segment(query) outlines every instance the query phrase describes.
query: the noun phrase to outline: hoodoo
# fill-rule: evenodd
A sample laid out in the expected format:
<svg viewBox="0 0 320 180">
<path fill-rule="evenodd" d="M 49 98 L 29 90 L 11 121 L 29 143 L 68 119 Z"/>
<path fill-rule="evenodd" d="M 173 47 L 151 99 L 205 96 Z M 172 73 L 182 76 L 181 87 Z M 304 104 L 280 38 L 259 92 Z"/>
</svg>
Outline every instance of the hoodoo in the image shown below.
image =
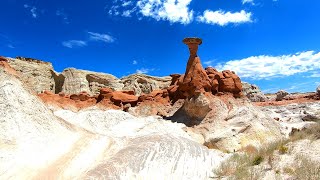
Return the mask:
<svg viewBox="0 0 320 180">
<path fill-rule="evenodd" d="M 185 73 L 183 80 L 179 85 L 179 89 L 183 94 L 183 95 L 187 97 L 191 97 L 202 92 L 210 92 L 211 90 L 211 85 L 210 80 L 206 72 L 203 68 L 201 64 L 200 59 L 197 54 L 198 48 L 198 46 L 202 44 L 202 40 L 199 38 L 185 38 L 182 43 L 186 44 L 189 48 L 190 54 Z"/>
</svg>

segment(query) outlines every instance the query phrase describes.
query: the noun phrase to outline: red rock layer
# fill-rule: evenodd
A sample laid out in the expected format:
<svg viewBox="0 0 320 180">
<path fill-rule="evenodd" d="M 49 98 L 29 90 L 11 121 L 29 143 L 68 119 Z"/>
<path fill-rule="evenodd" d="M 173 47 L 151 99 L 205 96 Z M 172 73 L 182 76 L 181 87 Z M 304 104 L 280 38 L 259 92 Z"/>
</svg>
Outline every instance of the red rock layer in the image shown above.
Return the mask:
<svg viewBox="0 0 320 180">
<path fill-rule="evenodd" d="M 3 67 L 6 72 L 13 75 L 17 76 L 17 72 L 8 64 L 8 60 L 5 58 L 1 56 L 0 57 L 0 66 Z"/>
</svg>

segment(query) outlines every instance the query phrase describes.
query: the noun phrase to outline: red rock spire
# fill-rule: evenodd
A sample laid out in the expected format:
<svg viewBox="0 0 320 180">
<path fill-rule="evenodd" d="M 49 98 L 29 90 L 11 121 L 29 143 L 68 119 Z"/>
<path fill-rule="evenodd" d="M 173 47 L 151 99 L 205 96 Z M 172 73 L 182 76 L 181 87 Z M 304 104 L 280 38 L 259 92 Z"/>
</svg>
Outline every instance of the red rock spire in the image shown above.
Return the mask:
<svg viewBox="0 0 320 180">
<path fill-rule="evenodd" d="M 202 44 L 202 40 L 199 38 L 186 38 L 182 41 L 189 47 L 190 54 L 186 70 L 185 75 L 182 82 L 179 85 L 179 91 L 183 92 L 184 96 L 189 97 L 191 97 L 202 92 L 210 92 L 211 90 L 211 85 L 210 80 L 206 72 L 203 68 L 200 61 L 200 58 L 197 56 L 198 46 Z"/>
</svg>

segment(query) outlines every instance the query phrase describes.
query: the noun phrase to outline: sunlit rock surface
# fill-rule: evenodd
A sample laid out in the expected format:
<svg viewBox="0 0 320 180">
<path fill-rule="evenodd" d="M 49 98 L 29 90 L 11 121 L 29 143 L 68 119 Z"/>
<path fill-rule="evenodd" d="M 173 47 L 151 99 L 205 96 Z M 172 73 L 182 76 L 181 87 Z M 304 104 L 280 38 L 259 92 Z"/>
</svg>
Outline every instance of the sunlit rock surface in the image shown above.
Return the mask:
<svg viewBox="0 0 320 180">
<path fill-rule="evenodd" d="M 223 153 L 215 150 L 211 150 L 194 141 L 183 129 L 184 125 L 162 120 L 154 117 L 142 118 L 136 118 L 122 111 L 83 110 L 77 113 L 65 110 L 58 110 L 53 113 L 35 96 L 29 93 L 17 79 L 1 71 L 0 82 L 0 127 L 1 131 L 0 158 L 0 179 L 125 179 L 132 178 L 137 179 L 141 178 L 164 179 L 207 179 L 212 173 L 212 168 L 225 158 Z"/>
</svg>

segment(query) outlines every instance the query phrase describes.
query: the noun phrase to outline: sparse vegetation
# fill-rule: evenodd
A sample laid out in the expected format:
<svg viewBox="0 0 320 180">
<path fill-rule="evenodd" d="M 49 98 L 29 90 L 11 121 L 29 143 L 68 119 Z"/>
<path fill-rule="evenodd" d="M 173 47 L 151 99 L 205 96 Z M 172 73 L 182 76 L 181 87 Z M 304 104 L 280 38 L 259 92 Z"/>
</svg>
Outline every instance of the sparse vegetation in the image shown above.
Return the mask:
<svg viewBox="0 0 320 180">
<path fill-rule="evenodd" d="M 320 139 L 320 123 L 317 123 L 313 125 L 312 126 L 302 130 L 296 132 L 291 135 L 290 140 L 293 141 L 299 140 L 301 139 L 305 139 L 316 140 Z"/>
<path fill-rule="evenodd" d="M 257 168 L 251 165 L 253 164 L 255 159 L 254 157 L 247 154 L 234 154 L 229 160 L 221 164 L 221 166 L 213 172 L 218 176 L 221 177 L 228 176 L 232 176 L 229 178 L 234 179 L 240 180 L 253 179 L 257 179 L 260 175 L 261 169 Z M 260 157 L 259 160 L 257 161 L 260 161 Z"/>
<path fill-rule="evenodd" d="M 288 152 L 288 147 L 282 144 L 283 145 L 280 145 L 278 149 L 280 154 L 284 154 Z"/>
<path fill-rule="evenodd" d="M 320 164 L 319 164 L 304 156 L 296 156 L 297 166 L 295 169 L 293 173 L 295 178 L 297 179 L 312 180 L 319 180 L 320 178 Z"/>
<path fill-rule="evenodd" d="M 252 165 L 256 166 L 254 165 L 258 165 L 263 161 L 263 157 L 261 155 L 257 155 L 253 158 Z"/>
<path fill-rule="evenodd" d="M 251 145 L 248 146 L 241 149 L 243 153 L 239 154 L 235 154 L 227 161 L 222 163 L 220 167 L 213 171 L 218 177 L 224 177 L 226 176 L 232 179 L 258 179 L 259 175 L 261 175 L 262 170 L 260 166 L 258 166 L 266 160 L 271 166 L 272 164 L 271 160 L 275 150 L 278 150 L 281 154 L 287 153 L 288 149 L 285 145 L 288 141 L 283 140 L 272 143 L 264 147 L 258 150 L 258 149 Z"/>
</svg>

